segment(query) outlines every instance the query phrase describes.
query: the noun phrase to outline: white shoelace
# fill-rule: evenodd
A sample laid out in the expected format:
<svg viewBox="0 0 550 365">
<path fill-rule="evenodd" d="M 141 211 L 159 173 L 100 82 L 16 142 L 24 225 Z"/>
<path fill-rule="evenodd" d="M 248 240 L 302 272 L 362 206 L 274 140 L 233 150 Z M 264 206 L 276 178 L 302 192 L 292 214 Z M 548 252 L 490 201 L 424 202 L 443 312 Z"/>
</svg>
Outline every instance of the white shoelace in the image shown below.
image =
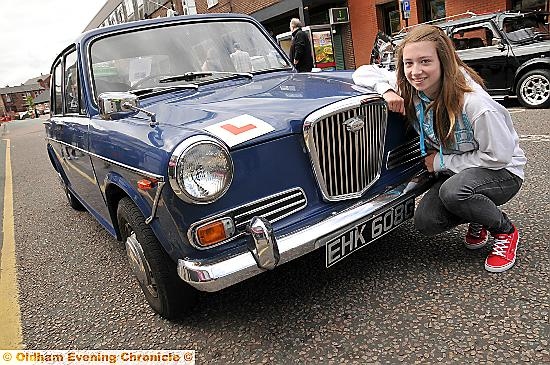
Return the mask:
<svg viewBox="0 0 550 365">
<path fill-rule="evenodd" d="M 497 255 L 503 258 L 506 258 L 506 252 L 508 247 L 509 241 L 506 239 L 501 239 L 495 238 L 492 252 L 490 253 L 493 255 Z"/>
</svg>

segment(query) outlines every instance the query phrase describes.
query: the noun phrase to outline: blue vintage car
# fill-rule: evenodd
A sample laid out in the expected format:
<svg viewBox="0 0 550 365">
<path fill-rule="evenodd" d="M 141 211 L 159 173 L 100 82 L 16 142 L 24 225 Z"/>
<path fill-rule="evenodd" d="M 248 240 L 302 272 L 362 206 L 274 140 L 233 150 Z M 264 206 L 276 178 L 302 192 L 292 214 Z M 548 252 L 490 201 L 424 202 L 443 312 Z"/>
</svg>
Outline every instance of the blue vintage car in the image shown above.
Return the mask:
<svg viewBox="0 0 550 365">
<path fill-rule="evenodd" d="M 168 319 L 190 312 L 198 291 L 215 292 L 320 248 L 326 250 L 326 267 L 332 266 L 413 216 L 416 197 L 428 188 L 430 181 L 419 157 L 418 140 L 402 118 L 388 111 L 385 103 L 378 94 L 353 84 L 350 72 L 297 73 L 283 51 L 257 21 L 248 16 L 215 14 L 146 20 L 96 29 L 84 34 L 57 57 L 52 65 L 51 118 L 45 123 L 48 154 L 72 208 L 88 210 L 114 237 L 125 243 L 130 265 L 152 309 Z"/>
</svg>

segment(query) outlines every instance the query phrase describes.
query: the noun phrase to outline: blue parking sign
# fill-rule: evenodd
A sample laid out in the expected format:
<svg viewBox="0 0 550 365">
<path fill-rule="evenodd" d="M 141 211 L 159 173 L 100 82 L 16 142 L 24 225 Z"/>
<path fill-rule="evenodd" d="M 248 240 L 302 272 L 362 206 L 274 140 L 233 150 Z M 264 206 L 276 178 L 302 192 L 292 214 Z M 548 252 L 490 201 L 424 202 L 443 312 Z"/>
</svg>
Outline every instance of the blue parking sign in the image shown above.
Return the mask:
<svg viewBox="0 0 550 365">
<path fill-rule="evenodd" d="M 404 13 L 405 11 L 409 11 L 411 10 L 410 5 L 410 0 L 403 0 L 403 5 L 402 3 L 403 9 Z"/>
</svg>

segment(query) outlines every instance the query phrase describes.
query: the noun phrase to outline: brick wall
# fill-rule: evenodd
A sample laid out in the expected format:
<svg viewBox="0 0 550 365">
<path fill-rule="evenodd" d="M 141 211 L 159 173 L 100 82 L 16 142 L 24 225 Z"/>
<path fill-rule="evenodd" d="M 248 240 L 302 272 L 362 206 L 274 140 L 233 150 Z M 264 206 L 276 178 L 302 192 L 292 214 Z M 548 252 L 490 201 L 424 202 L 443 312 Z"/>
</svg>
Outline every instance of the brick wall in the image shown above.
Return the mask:
<svg viewBox="0 0 550 365">
<path fill-rule="evenodd" d="M 379 29 L 382 29 L 383 20 L 381 14 L 377 12 L 376 5 L 384 4 L 393 1 L 381 0 L 348 0 L 348 6 L 350 14 L 351 31 L 355 64 L 359 66 L 370 62 L 370 56 L 375 37 Z M 511 0 L 493 0 L 489 1 L 479 0 L 447 0 L 445 4 L 446 15 L 449 16 L 471 11 L 479 14 L 500 11 L 504 11 L 511 8 Z M 422 21 L 420 5 L 421 0 L 411 0 L 411 15 L 408 26 L 417 24 Z M 400 20 L 402 27 L 406 26 L 404 20 Z"/>
<path fill-rule="evenodd" d="M 363 64 L 369 63 L 372 48 L 378 29 L 379 20 L 377 19 L 376 8 L 373 0 L 348 0 L 348 5 L 349 11 L 354 54 L 355 62 L 354 62 L 357 67 Z"/>
<path fill-rule="evenodd" d="M 209 9 L 207 7 L 207 0 L 196 0 L 197 13 L 230 13 L 228 12 L 237 13 L 250 14 L 252 13 L 273 5 L 279 2 L 279 0 L 219 0 L 218 4 L 214 6 Z"/>
<path fill-rule="evenodd" d="M 342 37 L 343 49 L 344 53 L 345 69 L 355 69 L 356 67 L 355 62 L 355 58 L 352 39 L 351 26 L 350 24 L 343 24 L 340 29 Z"/>
<path fill-rule="evenodd" d="M 463 0 L 461 1 L 446 1 L 445 9 L 447 16 L 457 14 L 463 13 L 467 11 L 471 11 L 480 14 L 485 13 L 489 13 L 497 11 L 503 11 L 510 8 L 507 5 L 508 0 L 493 0 L 489 1 L 471 0 Z"/>
</svg>

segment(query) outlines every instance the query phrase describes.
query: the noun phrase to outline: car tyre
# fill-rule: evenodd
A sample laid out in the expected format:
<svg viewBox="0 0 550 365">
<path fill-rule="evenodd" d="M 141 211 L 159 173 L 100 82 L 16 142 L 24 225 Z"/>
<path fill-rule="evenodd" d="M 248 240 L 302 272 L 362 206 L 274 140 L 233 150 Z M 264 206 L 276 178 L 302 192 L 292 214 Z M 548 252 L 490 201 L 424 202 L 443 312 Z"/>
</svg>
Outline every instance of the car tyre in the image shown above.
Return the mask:
<svg viewBox="0 0 550 365">
<path fill-rule="evenodd" d="M 533 70 L 528 72 L 519 79 L 516 93 L 519 101 L 525 108 L 548 108 L 550 105 L 550 72 L 547 70 Z"/>
<path fill-rule="evenodd" d="M 126 246 L 126 250 L 132 271 L 138 282 L 149 304 L 158 314 L 167 319 L 176 319 L 187 313 L 195 304 L 198 294 L 196 290 L 182 281 L 177 274 L 176 265 L 163 248 L 150 227 L 145 222 L 145 218 L 130 198 L 125 197 L 120 200 L 117 211 L 117 217 L 122 239 Z"/>
</svg>

